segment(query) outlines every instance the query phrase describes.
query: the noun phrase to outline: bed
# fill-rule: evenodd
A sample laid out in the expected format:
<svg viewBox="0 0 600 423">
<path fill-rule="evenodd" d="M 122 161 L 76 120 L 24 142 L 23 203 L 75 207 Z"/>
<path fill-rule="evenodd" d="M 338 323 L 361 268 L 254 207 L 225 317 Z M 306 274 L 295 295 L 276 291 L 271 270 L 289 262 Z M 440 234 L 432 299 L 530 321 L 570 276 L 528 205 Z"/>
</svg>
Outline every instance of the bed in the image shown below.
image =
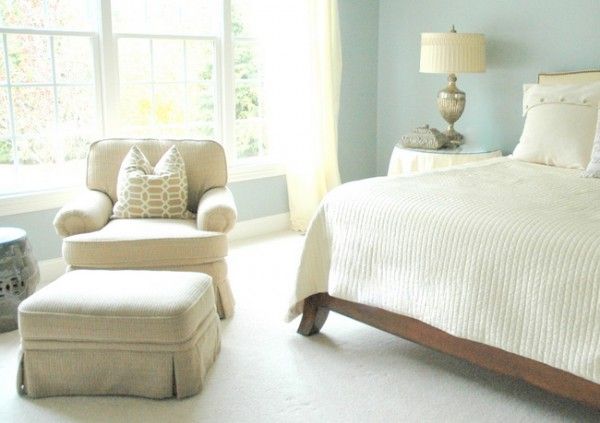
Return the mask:
<svg viewBox="0 0 600 423">
<path fill-rule="evenodd" d="M 330 310 L 409 340 L 468 361 L 496 372 L 512 376 L 557 394 L 600 409 L 600 179 L 580 177 L 581 170 L 531 163 L 508 156 L 408 177 L 374 178 L 345 184 L 330 192 L 321 204 L 307 232 L 295 289 L 288 316 L 290 320 L 302 313 L 298 333 L 308 336 L 320 331 Z M 539 75 L 539 84 L 564 84 L 600 81 L 600 71 Z"/>
</svg>

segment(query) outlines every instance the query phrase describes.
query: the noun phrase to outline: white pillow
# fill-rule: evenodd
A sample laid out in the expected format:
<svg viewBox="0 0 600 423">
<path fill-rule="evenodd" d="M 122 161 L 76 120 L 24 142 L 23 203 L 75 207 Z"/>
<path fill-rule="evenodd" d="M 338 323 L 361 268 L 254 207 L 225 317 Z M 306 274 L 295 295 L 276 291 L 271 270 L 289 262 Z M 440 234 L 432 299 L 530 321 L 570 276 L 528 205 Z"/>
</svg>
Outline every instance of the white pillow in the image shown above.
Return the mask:
<svg viewBox="0 0 600 423">
<path fill-rule="evenodd" d="M 598 119 L 594 141 L 591 159 L 586 169 L 583 173 L 583 176 L 588 177 L 600 178 L 600 108 L 598 111 Z"/>
<path fill-rule="evenodd" d="M 517 159 L 525 161 L 567 168 L 585 168 L 590 159 L 597 118 L 597 108 L 600 101 L 600 81 L 582 85 L 526 85 L 523 100 L 523 111 L 526 116 L 524 128 L 519 142 L 512 155 Z"/>
<path fill-rule="evenodd" d="M 119 170 L 117 186 L 117 201 L 113 208 L 113 218 L 190 218 L 195 216 L 187 210 L 188 188 L 184 160 L 174 145 L 164 154 L 153 169 L 150 163 L 138 147 L 133 146 L 124 159 Z"/>
</svg>

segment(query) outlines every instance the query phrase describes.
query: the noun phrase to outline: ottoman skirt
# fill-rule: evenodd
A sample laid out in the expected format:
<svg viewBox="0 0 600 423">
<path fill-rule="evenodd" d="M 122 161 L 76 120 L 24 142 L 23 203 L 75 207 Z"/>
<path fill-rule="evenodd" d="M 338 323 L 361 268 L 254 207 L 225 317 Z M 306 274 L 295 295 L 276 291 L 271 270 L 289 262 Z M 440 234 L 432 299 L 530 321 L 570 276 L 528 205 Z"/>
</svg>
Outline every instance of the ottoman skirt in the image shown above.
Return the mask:
<svg viewBox="0 0 600 423">
<path fill-rule="evenodd" d="M 21 393 L 33 398 L 62 395 L 128 395 L 152 398 L 187 397 L 198 393 L 204 384 L 207 372 L 220 350 L 219 318 L 216 312 L 211 278 L 206 275 L 197 273 L 157 271 L 77 270 L 66 274 L 22 303 L 19 312 L 22 353 L 17 383 Z"/>
</svg>

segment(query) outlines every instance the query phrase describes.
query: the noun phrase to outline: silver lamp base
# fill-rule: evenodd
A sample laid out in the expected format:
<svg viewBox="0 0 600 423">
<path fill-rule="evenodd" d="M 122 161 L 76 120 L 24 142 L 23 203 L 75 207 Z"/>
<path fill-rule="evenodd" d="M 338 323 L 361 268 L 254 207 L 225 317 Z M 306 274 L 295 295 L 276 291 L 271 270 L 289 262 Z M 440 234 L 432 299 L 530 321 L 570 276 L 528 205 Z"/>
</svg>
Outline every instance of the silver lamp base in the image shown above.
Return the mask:
<svg viewBox="0 0 600 423">
<path fill-rule="evenodd" d="M 451 144 L 455 146 L 463 144 L 463 135 L 454 130 L 454 124 L 460 117 L 464 111 L 466 100 L 466 94 L 456 87 L 456 81 L 457 79 L 455 74 L 450 74 L 448 77 L 448 85 L 443 89 L 438 92 L 437 102 L 438 108 L 442 116 L 449 125 L 445 134 L 449 139 Z"/>
</svg>

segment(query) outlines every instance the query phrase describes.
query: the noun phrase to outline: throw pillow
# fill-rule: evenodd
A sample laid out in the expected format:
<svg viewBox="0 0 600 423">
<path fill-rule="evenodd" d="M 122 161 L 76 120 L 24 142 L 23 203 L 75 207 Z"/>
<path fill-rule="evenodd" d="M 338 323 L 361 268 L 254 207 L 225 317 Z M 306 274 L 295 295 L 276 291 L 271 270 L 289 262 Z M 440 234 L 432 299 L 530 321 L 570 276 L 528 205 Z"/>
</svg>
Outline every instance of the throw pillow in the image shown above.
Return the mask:
<svg viewBox="0 0 600 423">
<path fill-rule="evenodd" d="M 577 168 L 584 169 L 587 165 L 590 158 L 597 119 L 597 107 L 600 100 L 600 81 L 588 84 L 578 85 L 526 85 L 523 101 L 523 107 L 526 118 L 525 123 L 520 141 L 513 153 L 513 157 L 520 160 L 567 168 Z"/>
<path fill-rule="evenodd" d="M 598 119 L 594 141 L 592 156 L 590 161 L 586 169 L 583 173 L 583 177 L 589 177 L 600 178 L 600 108 L 598 111 Z"/>
<path fill-rule="evenodd" d="M 172 146 L 161 158 L 153 169 L 146 157 L 137 147 L 133 146 L 128 153 L 122 163 L 119 172 L 117 186 L 117 201 L 113 208 L 113 218 L 191 218 L 195 216 L 187 210 L 188 187 L 184 161 L 176 147 Z"/>
</svg>

